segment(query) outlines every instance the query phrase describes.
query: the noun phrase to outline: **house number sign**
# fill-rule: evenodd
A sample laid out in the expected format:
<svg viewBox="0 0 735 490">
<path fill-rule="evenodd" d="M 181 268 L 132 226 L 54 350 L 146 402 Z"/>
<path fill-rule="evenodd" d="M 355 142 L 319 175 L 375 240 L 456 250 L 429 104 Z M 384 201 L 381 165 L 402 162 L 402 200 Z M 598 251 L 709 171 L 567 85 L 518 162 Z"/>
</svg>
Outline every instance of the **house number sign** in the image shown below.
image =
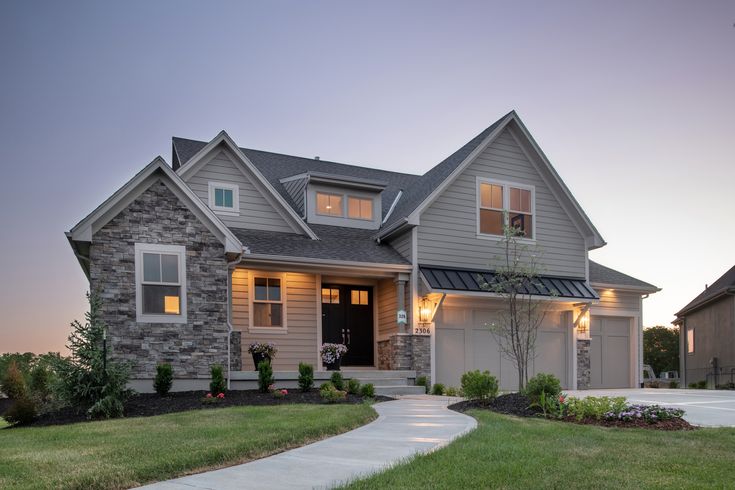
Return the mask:
<svg viewBox="0 0 735 490">
<path fill-rule="evenodd" d="M 413 332 L 414 335 L 422 335 L 427 336 L 431 335 L 431 330 L 430 325 L 424 324 L 418 324 L 420 325 L 414 327 Z"/>
<path fill-rule="evenodd" d="M 406 324 L 407 322 L 407 314 L 405 310 L 399 310 L 397 313 L 397 323 L 400 324 Z"/>
</svg>

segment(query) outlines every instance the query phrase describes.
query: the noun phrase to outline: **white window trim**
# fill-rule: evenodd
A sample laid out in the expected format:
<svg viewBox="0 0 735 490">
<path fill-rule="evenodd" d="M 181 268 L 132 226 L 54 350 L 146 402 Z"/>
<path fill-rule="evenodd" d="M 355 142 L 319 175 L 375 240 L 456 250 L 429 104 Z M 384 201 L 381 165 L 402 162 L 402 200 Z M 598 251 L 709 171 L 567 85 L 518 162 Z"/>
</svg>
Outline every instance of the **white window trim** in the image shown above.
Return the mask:
<svg viewBox="0 0 735 490">
<path fill-rule="evenodd" d="M 249 271 L 248 285 L 249 317 L 249 332 L 257 334 L 287 334 L 287 293 L 286 273 L 279 273 L 259 271 Z M 282 305 L 282 324 L 280 327 L 254 326 L 255 313 L 254 315 L 255 291 L 254 282 L 256 277 L 261 278 L 276 278 L 281 280 L 281 301 L 257 301 L 257 303 L 273 303 Z"/>
<path fill-rule="evenodd" d="M 340 193 L 333 192 L 329 192 L 317 191 L 315 195 L 315 212 L 318 216 L 322 216 L 332 218 L 339 218 L 343 219 L 346 218 L 346 202 L 347 200 L 345 195 Z M 341 210 L 342 214 L 338 215 L 323 213 L 319 212 L 318 203 L 318 199 L 320 194 L 328 196 L 338 197 L 341 198 Z"/>
<path fill-rule="evenodd" d="M 477 176 L 476 180 L 476 234 L 477 238 L 497 241 L 501 241 L 504 239 L 503 235 L 497 235 L 480 232 L 480 219 L 481 199 L 480 184 L 491 184 L 498 185 L 503 187 L 503 211 L 506 218 L 510 210 L 510 187 L 522 189 L 530 191 L 531 195 L 532 238 L 519 237 L 517 239 L 519 243 L 535 244 L 537 239 L 537 230 L 536 232 L 537 219 L 535 195 L 535 186 L 531 185 L 493 179 Z"/>
<path fill-rule="evenodd" d="M 347 194 L 345 201 L 345 209 L 346 211 L 344 216 L 345 218 L 370 222 L 374 221 L 374 204 L 374 199 L 372 198 L 361 196 Z M 361 200 L 370 201 L 371 216 L 370 218 L 354 217 L 349 216 L 349 199 L 354 199 Z"/>
<path fill-rule="evenodd" d="M 208 184 L 208 196 L 209 206 L 216 214 L 228 216 L 239 216 L 240 212 L 239 193 L 239 186 L 236 184 L 214 181 L 210 181 Z M 232 208 L 215 205 L 215 189 L 231 190 L 233 194 L 233 206 Z"/>
<path fill-rule="evenodd" d="M 134 247 L 135 253 L 135 273 L 136 295 L 136 321 L 140 323 L 187 323 L 187 288 L 186 265 L 186 248 L 183 246 L 156 244 L 136 243 Z M 156 314 L 143 314 L 143 296 L 142 292 L 143 278 L 143 258 L 142 256 L 144 252 L 162 254 L 172 254 L 178 256 L 179 280 L 178 286 L 181 288 L 180 311 L 180 315 Z"/>
</svg>

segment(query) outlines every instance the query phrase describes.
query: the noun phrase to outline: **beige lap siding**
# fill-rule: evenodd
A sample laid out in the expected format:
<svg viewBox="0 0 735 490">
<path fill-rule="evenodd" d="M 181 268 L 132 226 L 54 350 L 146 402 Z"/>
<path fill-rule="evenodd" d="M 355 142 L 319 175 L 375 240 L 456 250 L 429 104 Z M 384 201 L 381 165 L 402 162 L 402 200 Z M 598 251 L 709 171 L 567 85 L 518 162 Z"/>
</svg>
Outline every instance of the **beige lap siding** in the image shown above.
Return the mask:
<svg viewBox="0 0 735 490">
<path fill-rule="evenodd" d="M 315 365 L 317 357 L 317 291 L 315 275 L 300 273 L 283 273 L 285 287 L 286 333 L 250 333 L 249 296 L 249 273 L 257 276 L 258 271 L 239 268 L 233 272 L 232 283 L 233 296 L 232 305 L 232 323 L 234 329 L 242 332 L 242 342 L 243 370 L 254 370 L 252 357 L 247 351 L 250 342 L 274 342 L 279 350 L 273 364 L 275 370 L 296 370 L 300 361 Z"/>
</svg>

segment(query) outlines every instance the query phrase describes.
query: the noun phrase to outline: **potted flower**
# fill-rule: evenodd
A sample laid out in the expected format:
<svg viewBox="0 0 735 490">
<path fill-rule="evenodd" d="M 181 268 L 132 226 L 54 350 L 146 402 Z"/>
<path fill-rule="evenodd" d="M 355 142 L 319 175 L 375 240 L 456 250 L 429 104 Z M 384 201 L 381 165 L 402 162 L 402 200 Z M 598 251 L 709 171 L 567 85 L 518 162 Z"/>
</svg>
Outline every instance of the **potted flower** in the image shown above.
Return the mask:
<svg viewBox="0 0 735 490">
<path fill-rule="evenodd" d="M 257 372 L 259 363 L 266 360 L 270 363 L 277 352 L 275 344 L 269 342 L 267 343 L 254 342 L 249 345 L 248 351 L 252 356 L 255 368 Z"/>
<path fill-rule="evenodd" d="M 329 371 L 339 371 L 342 357 L 347 353 L 347 346 L 343 344 L 325 343 L 321 347 L 320 351 L 321 359 Z"/>
</svg>

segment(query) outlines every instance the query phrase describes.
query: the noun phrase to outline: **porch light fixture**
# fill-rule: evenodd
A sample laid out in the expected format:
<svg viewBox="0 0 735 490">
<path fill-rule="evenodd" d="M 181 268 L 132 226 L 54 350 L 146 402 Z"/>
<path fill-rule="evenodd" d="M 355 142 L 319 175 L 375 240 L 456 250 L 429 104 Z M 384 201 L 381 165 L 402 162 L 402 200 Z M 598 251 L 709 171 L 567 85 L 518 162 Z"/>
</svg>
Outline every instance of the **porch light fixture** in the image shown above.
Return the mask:
<svg viewBox="0 0 735 490">
<path fill-rule="evenodd" d="M 426 324 L 431 323 L 433 310 L 433 304 L 427 297 L 423 297 L 419 303 L 419 323 Z"/>
<path fill-rule="evenodd" d="M 588 310 L 580 315 L 577 327 L 578 333 L 582 334 L 586 334 L 589 329 L 589 323 L 590 319 Z"/>
</svg>

